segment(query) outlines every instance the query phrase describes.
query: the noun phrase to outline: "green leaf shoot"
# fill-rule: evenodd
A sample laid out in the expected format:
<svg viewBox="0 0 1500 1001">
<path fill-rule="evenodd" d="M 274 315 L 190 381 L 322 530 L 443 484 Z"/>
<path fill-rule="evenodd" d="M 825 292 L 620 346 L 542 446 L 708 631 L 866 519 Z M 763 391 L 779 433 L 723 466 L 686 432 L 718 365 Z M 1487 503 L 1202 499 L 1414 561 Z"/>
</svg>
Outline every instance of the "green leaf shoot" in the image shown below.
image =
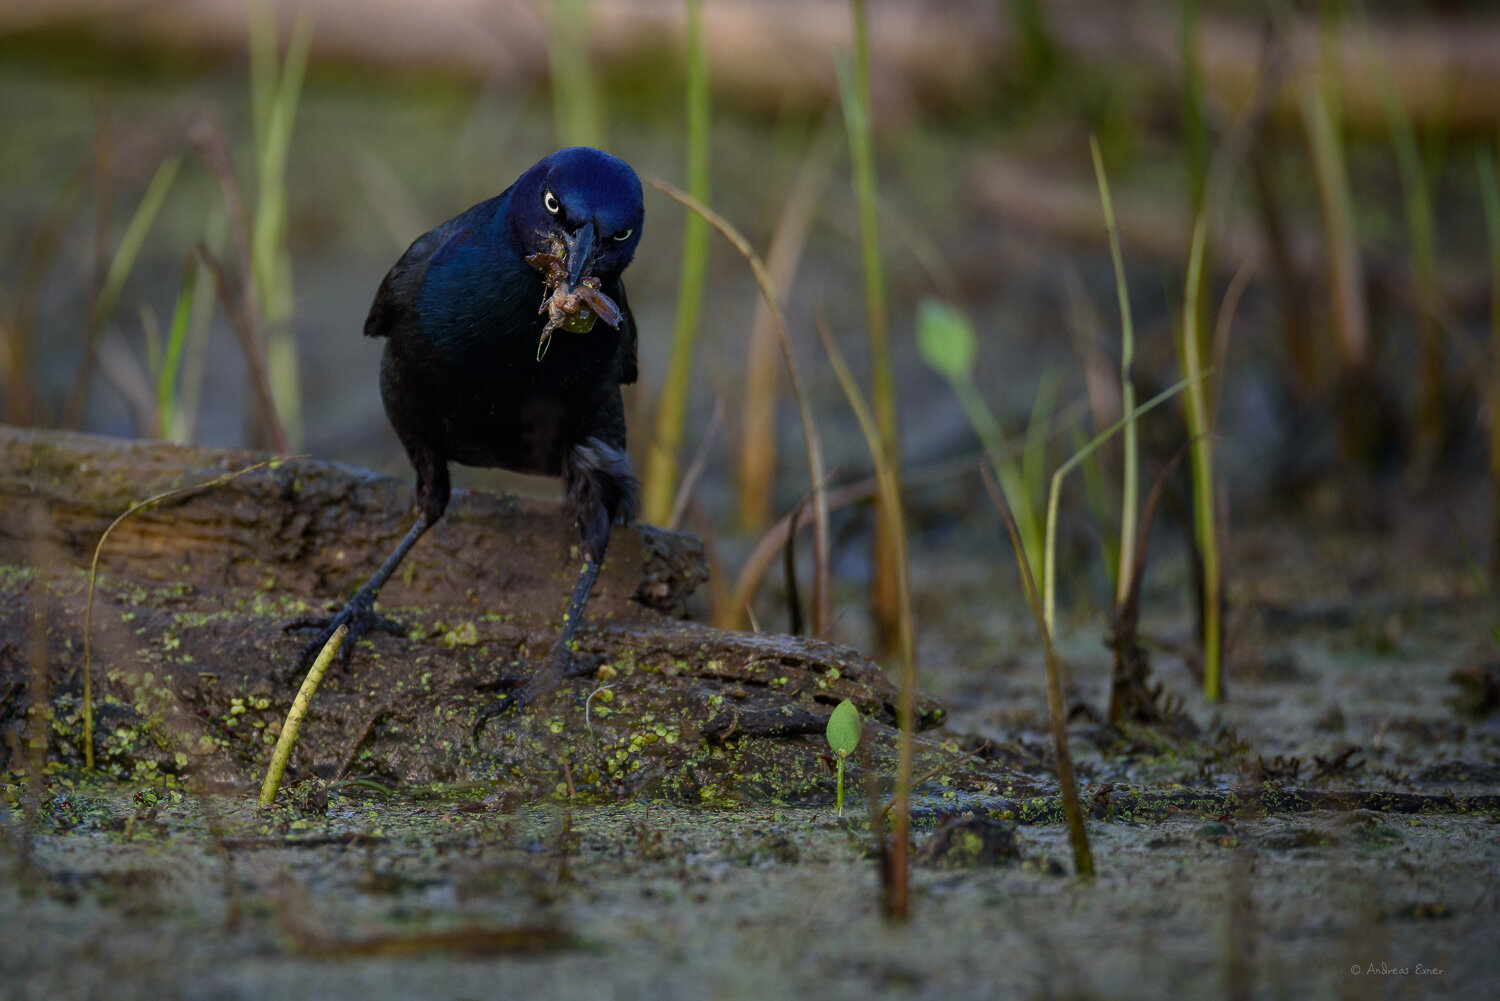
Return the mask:
<svg viewBox="0 0 1500 1001">
<path fill-rule="evenodd" d="M 836 800 L 839 817 L 843 815 L 844 788 L 843 784 L 845 759 L 857 748 L 862 734 L 862 719 L 860 713 L 850 700 L 844 699 L 834 710 L 830 716 L 825 731 L 827 740 L 836 757 L 837 783 Z"/>
</svg>

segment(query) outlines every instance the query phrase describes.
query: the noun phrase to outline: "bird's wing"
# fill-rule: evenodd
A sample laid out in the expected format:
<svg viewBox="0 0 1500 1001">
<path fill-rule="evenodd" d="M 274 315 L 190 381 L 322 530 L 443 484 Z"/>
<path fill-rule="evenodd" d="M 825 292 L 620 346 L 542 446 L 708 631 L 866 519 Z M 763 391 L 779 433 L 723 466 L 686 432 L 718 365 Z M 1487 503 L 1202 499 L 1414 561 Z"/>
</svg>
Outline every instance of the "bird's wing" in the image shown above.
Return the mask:
<svg viewBox="0 0 1500 1001">
<path fill-rule="evenodd" d="M 418 293 L 426 279 L 428 268 L 435 254 L 449 241 L 466 233 L 471 226 L 483 224 L 503 211 L 513 185 L 497 196 L 479 203 L 416 239 L 383 279 L 367 316 L 364 332 L 369 337 L 386 337 L 400 324 L 414 321 Z"/>
<path fill-rule="evenodd" d="M 432 255 L 450 236 L 448 223 L 419 237 L 388 272 L 380 285 L 365 321 L 364 334 L 369 337 L 385 337 L 400 323 L 411 317 L 416 299 L 416 294 L 424 279 Z"/>
<path fill-rule="evenodd" d="M 621 315 L 619 330 L 621 335 L 619 384 L 634 384 L 638 377 L 637 352 L 637 334 L 635 322 L 626 297 L 622 281 L 610 295 L 619 307 Z"/>
</svg>

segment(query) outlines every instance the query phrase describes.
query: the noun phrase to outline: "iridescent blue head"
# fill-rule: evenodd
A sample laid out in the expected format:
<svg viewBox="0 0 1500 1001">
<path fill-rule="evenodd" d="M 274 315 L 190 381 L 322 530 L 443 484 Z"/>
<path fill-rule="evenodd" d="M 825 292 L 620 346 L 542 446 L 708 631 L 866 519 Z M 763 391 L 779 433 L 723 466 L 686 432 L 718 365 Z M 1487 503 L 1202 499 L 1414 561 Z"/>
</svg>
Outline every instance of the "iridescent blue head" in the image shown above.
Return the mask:
<svg viewBox="0 0 1500 1001">
<path fill-rule="evenodd" d="M 641 183 L 629 165 L 611 155 L 590 147 L 563 148 L 538 162 L 519 178 L 510 193 L 506 213 L 512 236 L 525 255 L 551 252 L 559 238 L 566 249 L 565 264 L 570 292 L 576 290 L 584 278 L 617 276 L 631 262 L 640 237 L 644 213 Z"/>
</svg>

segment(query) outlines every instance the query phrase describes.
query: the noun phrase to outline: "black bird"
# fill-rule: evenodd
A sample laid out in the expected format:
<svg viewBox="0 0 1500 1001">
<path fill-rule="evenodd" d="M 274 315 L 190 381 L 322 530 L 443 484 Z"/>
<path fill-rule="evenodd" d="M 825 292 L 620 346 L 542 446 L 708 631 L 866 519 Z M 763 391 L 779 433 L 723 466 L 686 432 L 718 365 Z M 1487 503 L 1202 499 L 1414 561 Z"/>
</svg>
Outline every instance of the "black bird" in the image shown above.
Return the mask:
<svg viewBox="0 0 1500 1001">
<path fill-rule="evenodd" d="M 634 519 L 639 489 L 626 449 L 626 430 L 620 386 L 637 380 L 637 333 L 621 279 L 639 243 L 644 211 L 640 179 L 626 163 L 595 148 L 559 149 L 523 173 L 508 189 L 418 238 L 382 280 L 365 323 L 365 336 L 387 339 L 379 375 L 385 410 L 416 471 L 417 520 L 395 550 L 338 614 L 329 619 L 299 620 L 287 628 L 322 628 L 301 656 L 304 668 L 341 624 L 350 626 L 343 652 L 371 627 L 404 634 L 404 628 L 373 611 L 377 594 L 413 545 L 443 515 L 450 496 L 448 462 L 562 477 L 576 522 L 583 565 L 566 610 L 561 634 L 548 659 L 521 690 L 500 703 L 495 711 L 536 698 L 555 687 L 569 662 L 569 650 L 607 546 L 613 522 Z"/>
</svg>

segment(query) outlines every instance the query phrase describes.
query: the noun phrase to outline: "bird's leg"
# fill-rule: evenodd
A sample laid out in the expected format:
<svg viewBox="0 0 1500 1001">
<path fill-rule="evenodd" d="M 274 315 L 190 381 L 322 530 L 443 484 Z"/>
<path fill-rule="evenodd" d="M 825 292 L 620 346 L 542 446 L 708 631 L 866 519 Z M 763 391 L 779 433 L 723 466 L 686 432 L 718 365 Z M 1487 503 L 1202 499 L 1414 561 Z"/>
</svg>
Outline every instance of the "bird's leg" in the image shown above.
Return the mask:
<svg viewBox="0 0 1500 1001">
<path fill-rule="evenodd" d="M 553 654 L 570 652 L 573 641 L 582 618 L 583 610 L 599 572 L 600 561 L 587 557 L 577 579 L 564 616 L 563 630 L 554 648 Z"/>
<path fill-rule="evenodd" d="M 405 635 L 407 629 L 398 622 L 374 611 L 374 603 L 381 589 L 410 550 L 432 523 L 421 513 L 407 534 L 370 579 L 366 581 L 341 611 L 331 617 L 307 617 L 296 619 L 285 626 L 284 631 L 319 629 L 319 635 L 300 653 L 297 671 L 304 671 L 339 627 L 348 624 L 349 630 L 340 651 L 340 663 L 347 662 L 350 651 L 358 639 L 371 629 L 377 629 L 397 635 Z"/>
<path fill-rule="evenodd" d="M 304 648 L 299 658 L 297 671 L 305 671 L 334 632 L 342 625 L 348 624 L 349 631 L 340 650 L 340 663 L 347 663 L 350 652 L 359 638 L 373 628 L 403 636 L 407 631 L 401 624 L 374 611 L 374 604 L 379 592 L 420 537 L 442 517 L 452 492 L 446 462 L 439 454 L 415 441 L 402 438 L 417 475 L 416 492 L 418 516 L 414 524 L 391 554 L 339 613 L 331 617 L 314 617 L 299 619 L 287 624 L 284 630 L 319 629 L 318 637 Z"/>
<path fill-rule="evenodd" d="M 600 561 L 587 557 L 578 576 L 564 616 L 562 631 L 544 662 L 526 682 L 499 701 L 481 709 L 474 728 L 475 736 L 480 733 L 491 718 L 502 714 L 514 707 L 518 712 L 556 688 L 566 675 L 580 672 L 572 671 L 575 659 L 572 647 L 587 600 L 599 573 Z"/>
<path fill-rule="evenodd" d="M 579 548 L 584 561 L 565 612 L 562 631 L 545 661 L 525 685 L 481 712 L 474 728 L 477 736 L 489 719 L 513 707 L 520 709 L 556 688 L 573 662 L 572 646 L 606 551 L 613 522 L 634 520 L 639 488 L 624 448 L 593 437 L 572 449 L 564 465 L 565 486 L 575 509 L 579 534 Z"/>
</svg>

